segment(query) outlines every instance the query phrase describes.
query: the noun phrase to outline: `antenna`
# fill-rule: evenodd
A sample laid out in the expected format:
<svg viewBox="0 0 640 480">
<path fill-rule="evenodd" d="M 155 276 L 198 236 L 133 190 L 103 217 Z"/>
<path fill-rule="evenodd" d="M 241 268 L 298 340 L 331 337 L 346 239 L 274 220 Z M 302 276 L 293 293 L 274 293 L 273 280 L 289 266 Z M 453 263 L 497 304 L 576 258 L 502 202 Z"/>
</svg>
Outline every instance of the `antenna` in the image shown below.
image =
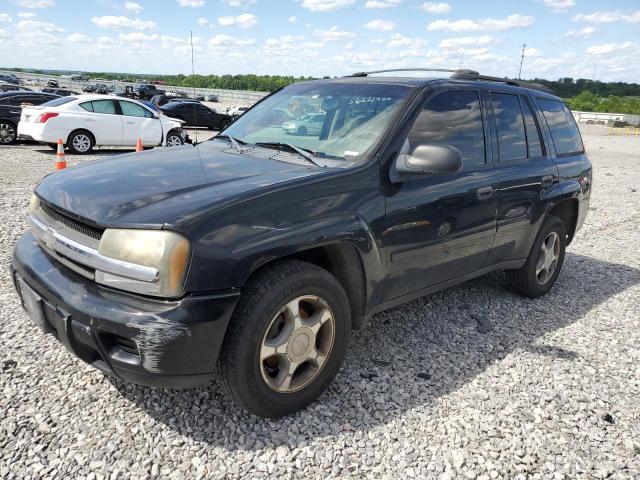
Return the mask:
<svg viewBox="0 0 640 480">
<path fill-rule="evenodd" d="M 519 70 L 518 77 L 519 81 L 521 79 L 521 75 L 524 57 L 525 55 L 526 43 L 523 43 L 522 48 L 520 65 Z"/>
<path fill-rule="evenodd" d="M 197 126 L 198 128 L 197 113 L 196 103 L 195 100 L 196 96 L 195 77 L 194 55 L 193 42 L 193 35 L 191 30 L 190 33 L 191 54 L 192 72 L 193 94 L 194 101 L 193 104 L 194 116 L 195 138 L 195 146 L 198 142 L 198 133 Z"/>
<path fill-rule="evenodd" d="M 596 82 L 595 81 L 596 70 L 598 65 L 596 63 L 594 66 L 592 77 L 592 83 Z"/>
</svg>

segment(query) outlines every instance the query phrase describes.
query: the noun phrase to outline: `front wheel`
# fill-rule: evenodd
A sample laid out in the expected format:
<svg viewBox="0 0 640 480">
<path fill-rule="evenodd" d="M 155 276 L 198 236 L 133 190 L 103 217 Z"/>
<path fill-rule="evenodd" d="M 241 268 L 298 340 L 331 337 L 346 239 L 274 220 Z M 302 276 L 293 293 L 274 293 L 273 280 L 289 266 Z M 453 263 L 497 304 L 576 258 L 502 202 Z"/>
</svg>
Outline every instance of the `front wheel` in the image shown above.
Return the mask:
<svg viewBox="0 0 640 480">
<path fill-rule="evenodd" d="M 168 147 L 172 147 L 179 146 L 184 144 L 184 141 L 182 137 L 179 133 L 174 132 L 170 132 L 167 136 L 166 141 L 166 146 Z"/>
<path fill-rule="evenodd" d="M 513 290 L 522 295 L 531 298 L 535 298 L 546 294 L 553 286 L 560 272 L 564 260 L 567 237 L 565 226 L 561 219 L 550 214 L 543 224 L 535 240 L 529 256 L 524 266 L 517 270 L 507 270 L 507 276 Z"/>
<path fill-rule="evenodd" d="M 231 121 L 228 119 L 224 119 L 220 121 L 219 129 L 220 131 L 224 130 L 230 125 Z"/>
<path fill-rule="evenodd" d="M 245 289 L 231 321 L 218 362 L 219 372 L 228 393 L 243 407 L 258 415 L 275 418 L 298 411 L 316 399 L 325 391 L 337 372 L 343 360 L 348 343 L 351 327 L 349 303 L 345 291 L 335 277 L 325 270 L 309 263 L 297 261 L 283 261 L 260 272 L 249 283 Z"/>
</svg>

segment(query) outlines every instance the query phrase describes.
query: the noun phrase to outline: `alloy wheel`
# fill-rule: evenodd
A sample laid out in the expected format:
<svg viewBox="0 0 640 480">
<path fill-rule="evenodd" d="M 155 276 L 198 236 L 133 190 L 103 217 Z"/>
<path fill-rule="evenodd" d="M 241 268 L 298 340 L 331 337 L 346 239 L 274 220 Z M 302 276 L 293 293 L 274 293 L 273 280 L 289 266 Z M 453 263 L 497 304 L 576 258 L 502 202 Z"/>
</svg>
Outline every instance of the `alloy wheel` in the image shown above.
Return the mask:
<svg viewBox="0 0 640 480">
<path fill-rule="evenodd" d="M 6 144 L 12 143 L 15 139 L 16 134 L 15 129 L 13 126 L 7 123 L 0 123 L 0 143 Z"/>
<path fill-rule="evenodd" d="M 335 338 L 335 317 L 327 302 L 318 296 L 298 296 L 285 304 L 270 322 L 262 341 L 259 357 L 260 367 L 263 379 L 270 388 L 279 393 L 289 393 L 297 391 L 310 384 L 322 370 L 332 350 Z"/>
<path fill-rule="evenodd" d="M 182 142 L 180 138 L 176 135 L 172 135 L 167 138 L 167 139 L 166 143 L 168 147 L 174 147 L 182 145 Z"/>
<path fill-rule="evenodd" d="M 72 141 L 73 146 L 76 151 L 82 153 L 86 152 L 90 149 L 91 145 L 91 139 L 86 134 L 80 133 L 75 135 Z"/>
<path fill-rule="evenodd" d="M 556 269 L 560 255 L 560 239 L 558 233 L 554 232 L 550 232 L 541 244 L 538 259 L 536 265 L 536 277 L 538 282 L 542 285 L 546 284 L 552 277 Z"/>
</svg>

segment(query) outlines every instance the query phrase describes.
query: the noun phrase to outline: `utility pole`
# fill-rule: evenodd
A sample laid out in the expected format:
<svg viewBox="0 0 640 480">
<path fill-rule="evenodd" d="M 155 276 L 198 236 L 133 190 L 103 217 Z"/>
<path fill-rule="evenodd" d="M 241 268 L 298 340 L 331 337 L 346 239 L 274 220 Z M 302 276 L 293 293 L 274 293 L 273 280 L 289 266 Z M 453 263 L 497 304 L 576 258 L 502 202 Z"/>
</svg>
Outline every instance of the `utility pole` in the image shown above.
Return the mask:
<svg viewBox="0 0 640 480">
<path fill-rule="evenodd" d="M 521 58 L 518 76 L 518 80 L 522 79 L 521 78 L 522 67 L 525 54 L 526 43 L 523 43 L 522 47 Z"/>
<path fill-rule="evenodd" d="M 595 81 L 595 78 L 597 66 L 597 64 L 595 64 L 594 67 L 592 77 L 592 83 L 596 82 Z"/>
</svg>

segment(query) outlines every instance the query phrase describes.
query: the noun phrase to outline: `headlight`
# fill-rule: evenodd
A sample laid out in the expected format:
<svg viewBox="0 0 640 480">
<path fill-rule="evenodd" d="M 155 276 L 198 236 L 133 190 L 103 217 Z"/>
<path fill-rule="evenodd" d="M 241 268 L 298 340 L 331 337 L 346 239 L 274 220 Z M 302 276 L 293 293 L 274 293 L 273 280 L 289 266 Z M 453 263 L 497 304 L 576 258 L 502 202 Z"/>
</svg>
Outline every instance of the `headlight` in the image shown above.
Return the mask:
<svg viewBox="0 0 640 480">
<path fill-rule="evenodd" d="M 184 282 L 189 263 L 190 253 L 190 244 L 188 240 L 178 233 L 162 230 L 106 229 L 103 234 L 99 244 L 98 251 L 101 255 L 122 261 L 154 268 L 159 272 L 158 278 L 149 282 L 133 279 L 96 270 L 95 276 L 96 282 L 122 289 L 143 294 L 166 297 L 178 297 L 184 293 Z"/>
<path fill-rule="evenodd" d="M 28 208 L 30 213 L 34 212 L 38 209 L 40 205 L 40 201 L 38 197 L 34 194 L 32 194 L 29 204 Z"/>
</svg>

